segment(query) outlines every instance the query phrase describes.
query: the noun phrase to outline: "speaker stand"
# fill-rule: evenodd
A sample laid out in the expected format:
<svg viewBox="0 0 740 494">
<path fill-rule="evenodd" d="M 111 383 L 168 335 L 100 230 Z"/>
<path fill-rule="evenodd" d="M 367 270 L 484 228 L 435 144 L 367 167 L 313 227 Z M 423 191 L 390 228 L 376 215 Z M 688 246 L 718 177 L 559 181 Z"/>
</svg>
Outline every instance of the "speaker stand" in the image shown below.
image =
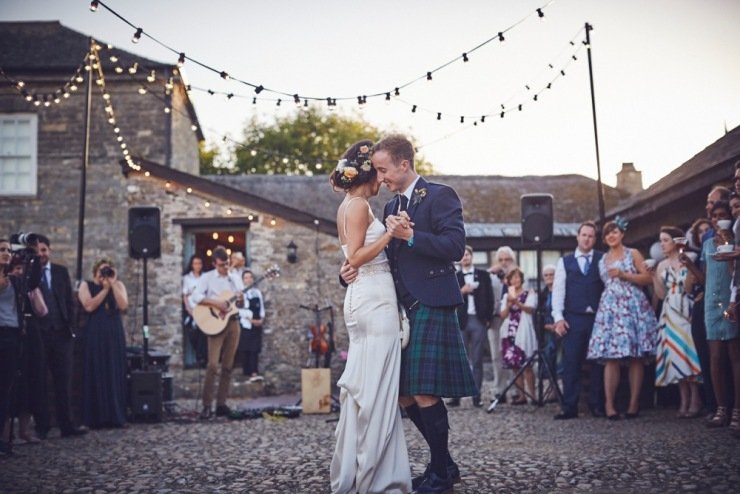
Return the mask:
<svg viewBox="0 0 740 494">
<path fill-rule="evenodd" d="M 147 371 L 149 362 L 148 347 L 149 332 L 148 321 L 148 278 L 146 249 L 144 249 L 143 264 L 143 302 L 142 312 L 143 334 L 143 345 L 142 366 L 142 370 Z"/>
</svg>

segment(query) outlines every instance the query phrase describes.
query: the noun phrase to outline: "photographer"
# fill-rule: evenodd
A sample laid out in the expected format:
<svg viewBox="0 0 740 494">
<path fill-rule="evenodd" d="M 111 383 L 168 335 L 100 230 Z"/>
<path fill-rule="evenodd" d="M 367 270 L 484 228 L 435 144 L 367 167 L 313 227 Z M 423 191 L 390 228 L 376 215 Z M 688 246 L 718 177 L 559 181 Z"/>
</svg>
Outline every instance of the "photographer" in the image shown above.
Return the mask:
<svg viewBox="0 0 740 494">
<path fill-rule="evenodd" d="M 27 244 L 35 244 L 39 263 L 33 263 L 25 270 L 34 278 L 35 265 L 40 265 L 41 271 L 40 286 L 44 301 L 48 309 L 48 314 L 42 317 L 33 317 L 29 326 L 29 355 L 35 368 L 31 385 L 33 392 L 35 425 L 37 434 L 40 439 L 46 439 L 51 428 L 47 386 L 47 375 L 51 373 L 54 389 L 56 421 L 63 437 L 70 437 L 84 434 L 88 431 L 82 427 L 75 426 L 71 417 L 71 386 L 74 333 L 73 328 L 73 301 L 70 276 L 66 267 L 50 261 L 52 252 L 49 239 L 43 235 L 25 234 Z"/>
<path fill-rule="evenodd" d="M 83 422 L 92 428 L 111 427 L 124 427 L 126 423 L 126 356 L 125 335 L 120 312 L 128 308 L 127 292 L 123 283 L 117 279 L 117 274 L 110 259 L 102 258 L 95 263 L 93 269 L 94 280 L 81 282 L 79 298 L 84 310 L 90 314 L 83 343 L 84 350 L 83 393 Z"/>
<path fill-rule="evenodd" d="M 18 365 L 18 357 L 21 345 L 22 316 L 22 293 L 19 279 L 8 276 L 7 269 L 11 260 L 11 250 L 9 241 L 5 239 L 0 239 L 0 424 L 5 424 L 8 415 L 12 384 Z M 0 440 L 0 454 L 12 454 L 10 443 Z"/>
</svg>

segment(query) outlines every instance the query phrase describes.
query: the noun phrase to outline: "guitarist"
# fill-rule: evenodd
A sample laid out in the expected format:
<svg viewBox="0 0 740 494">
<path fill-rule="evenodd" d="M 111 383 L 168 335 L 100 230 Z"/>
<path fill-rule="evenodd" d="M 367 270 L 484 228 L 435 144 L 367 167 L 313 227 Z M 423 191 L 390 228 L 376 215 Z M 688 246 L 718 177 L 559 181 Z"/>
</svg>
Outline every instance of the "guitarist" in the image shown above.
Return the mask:
<svg viewBox="0 0 740 494">
<path fill-rule="evenodd" d="M 221 368 L 215 411 L 216 416 L 228 416 L 231 412 L 230 408 L 225 404 L 231 382 L 231 375 L 240 335 L 240 328 L 237 315 L 230 318 L 224 331 L 216 335 L 208 336 L 208 358 L 203 395 L 203 408 L 199 419 L 206 420 L 212 418 L 213 391 L 220 358 Z M 243 306 L 244 298 L 242 293 L 243 287 L 242 281 L 238 275 L 229 273 L 228 254 L 224 247 L 219 246 L 214 249 L 212 257 L 214 269 L 203 274 L 200 278 L 197 285 L 190 298 L 193 305 L 199 304 L 209 306 L 223 314 L 229 311 L 229 303 L 220 299 L 218 295 L 225 291 L 238 294 L 237 306 Z"/>
</svg>

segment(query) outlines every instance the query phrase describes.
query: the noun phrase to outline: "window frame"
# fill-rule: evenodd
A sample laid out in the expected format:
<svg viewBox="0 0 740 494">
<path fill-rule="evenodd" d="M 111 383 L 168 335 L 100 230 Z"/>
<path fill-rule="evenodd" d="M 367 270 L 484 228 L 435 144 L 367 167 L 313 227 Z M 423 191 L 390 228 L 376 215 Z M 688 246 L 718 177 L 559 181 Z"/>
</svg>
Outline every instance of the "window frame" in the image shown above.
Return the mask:
<svg viewBox="0 0 740 494">
<path fill-rule="evenodd" d="M 30 124 L 30 155 L 27 157 L 30 158 L 30 184 L 28 189 L 23 189 L 13 188 L 9 190 L 2 188 L 2 184 L 0 184 L 0 197 L 21 197 L 36 196 L 38 193 L 38 136 L 39 132 L 38 123 L 38 114 L 25 112 L 13 112 L 9 113 L 0 113 L 0 125 L 9 120 L 17 121 L 21 120 L 28 119 Z M 0 162 L 5 158 L 25 158 L 27 155 L 0 155 Z"/>
</svg>

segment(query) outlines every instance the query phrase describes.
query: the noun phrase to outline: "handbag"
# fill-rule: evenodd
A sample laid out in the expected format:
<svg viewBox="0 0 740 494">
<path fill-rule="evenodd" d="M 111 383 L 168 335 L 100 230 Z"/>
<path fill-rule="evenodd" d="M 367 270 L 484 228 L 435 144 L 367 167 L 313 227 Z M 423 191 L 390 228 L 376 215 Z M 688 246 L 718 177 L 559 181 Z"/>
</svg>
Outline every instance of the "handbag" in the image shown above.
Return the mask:
<svg viewBox="0 0 740 494">
<path fill-rule="evenodd" d="M 30 302 L 31 308 L 35 316 L 40 317 L 45 317 L 48 313 L 48 308 L 45 303 L 41 289 L 38 287 L 28 292 L 28 298 Z"/>
<path fill-rule="evenodd" d="M 399 306 L 400 332 L 401 346 L 404 350 L 408 345 L 410 338 L 410 322 L 405 309 L 400 303 Z"/>
</svg>

